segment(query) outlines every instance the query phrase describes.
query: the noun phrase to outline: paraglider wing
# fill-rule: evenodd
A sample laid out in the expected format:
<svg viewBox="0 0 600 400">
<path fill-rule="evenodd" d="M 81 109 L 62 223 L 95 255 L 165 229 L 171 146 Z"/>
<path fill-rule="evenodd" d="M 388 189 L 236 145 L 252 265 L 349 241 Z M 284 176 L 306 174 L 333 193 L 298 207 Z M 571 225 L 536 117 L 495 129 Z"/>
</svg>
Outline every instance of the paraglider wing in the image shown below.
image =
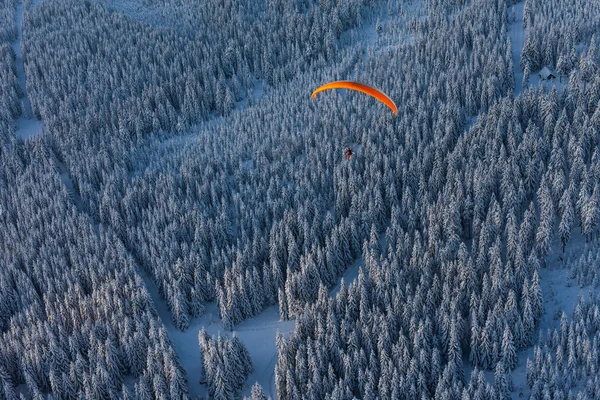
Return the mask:
<svg viewBox="0 0 600 400">
<path fill-rule="evenodd" d="M 357 82 L 351 81 L 336 81 L 334 82 L 328 83 L 316 89 L 312 94 L 312 98 L 314 99 L 317 93 L 325 90 L 341 88 L 359 91 L 369 95 L 377 99 L 385 104 L 397 115 L 397 108 L 394 102 L 384 93 L 379 90 L 372 87 L 368 85 Z"/>
</svg>

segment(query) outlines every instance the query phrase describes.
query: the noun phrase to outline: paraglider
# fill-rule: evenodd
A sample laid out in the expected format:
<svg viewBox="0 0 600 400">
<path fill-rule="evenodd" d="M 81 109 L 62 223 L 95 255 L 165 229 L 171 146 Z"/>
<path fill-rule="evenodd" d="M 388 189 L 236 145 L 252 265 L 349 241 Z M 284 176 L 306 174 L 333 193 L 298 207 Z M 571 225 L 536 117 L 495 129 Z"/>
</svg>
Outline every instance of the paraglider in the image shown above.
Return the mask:
<svg viewBox="0 0 600 400">
<path fill-rule="evenodd" d="M 311 97 L 314 99 L 316 94 L 322 91 L 330 89 L 348 89 L 358 91 L 369 95 L 377 99 L 382 102 L 386 105 L 397 115 L 397 107 L 391 98 L 381 91 L 371 86 L 357 82 L 353 81 L 335 81 L 321 86 L 313 92 Z"/>
<path fill-rule="evenodd" d="M 311 97 L 314 99 L 317 93 L 325 90 L 334 89 L 348 89 L 362 92 L 375 98 L 383 103 L 392 110 L 394 114 L 397 114 L 397 107 L 391 98 L 381 91 L 371 86 L 353 81 L 334 81 L 321 86 L 314 90 Z M 344 152 L 346 159 L 350 159 L 354 153 L 349 146 L 344 149 Z"/>
</svg>

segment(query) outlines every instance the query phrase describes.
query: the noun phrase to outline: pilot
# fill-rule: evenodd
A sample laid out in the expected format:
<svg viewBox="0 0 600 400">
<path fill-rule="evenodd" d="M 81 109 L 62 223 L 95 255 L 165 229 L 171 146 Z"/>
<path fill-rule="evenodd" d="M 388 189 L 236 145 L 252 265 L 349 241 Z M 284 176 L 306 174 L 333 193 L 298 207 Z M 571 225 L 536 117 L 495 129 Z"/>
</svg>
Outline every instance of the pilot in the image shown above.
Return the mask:
<svg viewBox="0 0 600 400">
<path fill-rule="evenodd" d="M 352 149 L 350 147 L 346 147 L 344 151 L 344 153 L 346 157 L 346 159 L 350 159 L 352 157 L 353 153 Z"/>
</svg>

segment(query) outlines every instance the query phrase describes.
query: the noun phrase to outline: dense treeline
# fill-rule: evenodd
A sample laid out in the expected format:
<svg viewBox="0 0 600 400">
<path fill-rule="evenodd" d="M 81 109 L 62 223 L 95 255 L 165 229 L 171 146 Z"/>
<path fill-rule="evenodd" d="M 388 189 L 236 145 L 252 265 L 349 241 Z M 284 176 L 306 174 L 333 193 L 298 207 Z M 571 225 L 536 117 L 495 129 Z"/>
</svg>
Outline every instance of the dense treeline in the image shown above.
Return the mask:
<svg viewBox="0 0 600 400">
<path fill-rule="evenodd" d="M 279 336 L 276 384 L 279 398 L 508 398 L 513 386 L 509 374 L 520 362 L 516 353 L 537 343 L 536 329 L 544 311 L 539 270 L 556 242 L 565 251 L 575 227 L 596 247 L 600 209 L 600 77 L 587 60 L 597 60 L 594 24 L 586 25 L 578 40 L 591 43 L 571 67 L 568 88 L 548 93 L 531 90 L 513 100 L 513 70 L 510 43 L 506 35 L 511 0 L 427 1 L 421 18 L 411 18 L 398 3 L 388 2 L 385 28 L 374 22 L 379 48 L 365 53 L 355 41 L 362 31 L 341 35 L 348 28 L 365 23 L 369 1 L 218 1 L 178 4 L 159 26 L 127 18 L 97 3 L 55 0 L 25 12 L 24 57 L 32 108 L 49 129 L 47 137 L 0 147 L 1 255 L 8 268 L 0 270 L 0 366 L 0 392 L 9 399 L 24 382 L 33 398 L 47 394 L 67 398 L 186 398 L 187 390 L 183 371 L 133 266 L 139 265 L 151 274 L 179 329 L 186 329 L 208 301 L 216 301 L 226 329 L 278 302 L 281 318 L 297 318 L 297 331 L 289 340 Z M 571 384 L 585 381 L 588 396 L 594 397 L 594 353 L 583 349 L 595 342 L 595 302 L 580 305 L 569 332 L 540 345 L 527 370 L 532 394 L 566 396 Z M 202 333 L 199 338 L 210 396 L 239 397 L 252 364 L 240 340 L 211 339 Z M 308 97 L 312 88 L 327 80 L 351 77 L 385 89 L 399 104 L 399 116 L 390 116 L 373 100 L 354 94 L 323 93 L 315 102 Z M 591 250 L 569 266 L 580 285 L 597 284 Z M 330 300 L 328 290 L 357 258 L 364 263 L 357 280 Z M 544 31 L 543 18 L 559 18 L 527 0 L 528 33 Z M 64 162 L 87 217 L 73 206 L 56 170 Z M 550 372 L 548 357 L 560 349 L 568 367 Z M 583 16 L 587 2 L 578 1 L 564 23 Z M 357 144 L 356 155 L 346 163 L 340 150 L 350 142 Z M 266 80 L 263 99 L 251 101 L 258 80 Z M 250 107 L 233 112 L 236 102 L 248 98 Z M 464 372 L 464 357 L 475 368 L 470 377 Z M 251 398 L 264 398 L 261 388 L 254 386 Z M 494 382 L 487 382 L 483 370 L 494 370 Z M 148 1 L 167 10 L 164 0 Z"/>
<path fill-rule="evenodd" d="M 15 18 L 15 14 L 17 6 L 18 0 L 4 0 L 1 5 L 0 10 L 0 42 L 10 43 L 9 44 L 17 39 L 18 35 Z"/>
<path fill-rule="evenodd" d="M 581 294 L 573 312 L 573 318 L 569 322 L 565 313 L 561 315 L 559 327 L 547 331 L 534 348 L 534 357 L 527 360 L 526 377 L 528 385 L 531 389 L 531 399 L 556 398 L 575 398 L 575 394 L 581 398 L 600 399 L 600 382 L 598 374 L 598 368 L 600 357 L 598 353 L 600 322 L 600 298 L 596 297 L 585 300 Z M 596 253 L 599 246 L 596 241 L 593 248 Z"/>
<path fill-rule="evenodd" d="M 3 163 L 31 175 L 23 177 L 24 192 L 36 193 L 40 197 L 23 208 L 18 202 L 27 200 L 11 179 L 3 182 L 13 191 L 3 190 L 6 229 L 15 230 L 17 216 L 37 215 L 39 205 L 53 199 L 42 221 L 65 233 L 66 237 L 54 235 L 53 231 L 41 230 L 29 247 L 21 245 L 16 232 L 7 236 L 2 254 L 18 261 L 11 262 L 7 273 L 17 274 L 22 263 L 31 268 L 32 284 L 10 276 L 3 280 L 11 290 L 3 291 L 3 321 L 6 367 L 2 375 L 6 396 L 12 396 L 15 387 L 24 382 L 33 397 L 49 392 L 60 397 L 73 398 L 84 392 L 87 397 L 114 397 L 122 390 L 121 396 L 181 398 L 186 392 L 183 376 L 163 328 L 157 320 L 139 281 L 133 281 L 132 259 L 124 254 L 123 247 L 111 231 L 122 234 L 114 220 L 108 221 L 101 212 L 91 214 L 114 227 L 105 232 L 102 223 L 98 232 L 79 226 L 77 233 L 64 227 L 76 224 L 69 219 L 78 219 L 56 171 L 60 161 L 49 156 L 55 152 L 75 173 L 91 161 L 91 171 L 100 175 L 111 172 L 101 159 L 107 154 L 96 150 L 104 146 L 126 154 L 122 146 L 152 130 L 175 127 L 178 117 L 203 118 L 216 104 L 198 104 L 203 95 L 213 103 L 216 99 L 232 105 L 230 96 L 239 83 L 231 66 L 239 69 L 239 79 L 263 78 L 272 84 L 286 77 L 268 64 L 262 72 L 262 57 L 267 56 L 266 62 L 278 66 L 295 62 L 305 68 L 309 59 L 324 52 L 324 20 L 316 21 L 315 11 L 292 13 L 291 18 L 309 18 L 277 26 L 281 29 L 295 25 L 314 26 L 312 33 L 314 49 L 295 60 L 291 58 L 292 50 L 277 46 L 287 54 L 260 53 L 258 48 L 245 49 L 259 55 L 256 59 L 236 53 L 235 60 L 227 59 L 229 48 L 222 57 L 216 52 L 205 55 L 206 63 L 199 66 L 198 49 L 217 51 L 225 40 L 202 37 L 200 45 L 173 31 L 155 31 L 88 3 L 72 2 L 46 2 L 38 8 L 25 11 L 24 50 L 29 92 L 34 111 L 50 128 L 51 135 L 22 147 L 19 143 L 3 148 Z M 327 25 L 328 29 L 342 29 L 355 18 L 357 3 L 351 2 L 340 26 Z M 42 332 L 33 336 L 23 334 L 23 323 L 35 324 L 38 319 Z M 270 32 L 258 18 L 257 30 L 266 31 L 274 44 L 281 32 Z M 30 152 L 37 154 L 47 164 L 44 170 L 26 156 Z M 16 281 L 22 294 L 38 293 L 29 303 L 16 296 Z M 60 21 L 61 30 L 46 31 L 44 23 Z M 75 191 L 87 196 L 90 185 L 81 187 L 75 178 Z M 123 385 L 125 375 L 137 377 L 135 387 Z M 206 75 L 205 82 L 197 75 L 181 81 L 192 70 Z M 41 245 L 52 237 L 54 254 Z M 152 127 L 139 123 L 150 112 Z M 165 48 L 177 53 L 171 59 L 161 52 Z M 64 295 L 76 301 L 60 307 Z M 221 84 L 216 93 L 210 92 L 209 82 L 215 87 L 217 80 Z M 7 71 L 15 73 L 13 53 Z M 214 289 L 209 275 L 204 287 Z M 54 278 L 38 282 L 38 274 Z M 178 91 L 185 87 L 189 104 L 185 105 L 186 94 Z M 143 90 L 152 91 L 157 97 L 147 96 Z M 118 217 L 111 203 L 109 214 Z M 289 35 L 308 33 L 288 30 Z M 49 358 L 58 355 L 60 364 Z M 240 30 L 240 34 L 251 34 L 256 32 Z M 247 39 L 237 39 L 244 44 L 251 44 Z M 55 190 L 62 190 L 62 196 L 55 196 Z M 144 79 L 152 84 L 144 89 Z M 19 221 L 19 229 L 29 228 Z M 44 346 L 51 346 L 52 352 L 46 352 Z M 228 33 L 215 29 L 220 36 Z M 15 111 L 7 121 L 18 116 Z M 117 138 L 109 132 L 119 132 Z"/>
<path fill-rule="evenodd" d="M 117 237 L 101 227 L 96 228 L 87 217 L 78 213 L 56 171 L 56 161 L 42 141 L 37 139 L 26 142 L 14 142 L 12 148 L 0 147 L 0 258 L 0 398 L 17 399 L 16 387 L 24 385 L 19 391 L 30 398 L 40 399 L 51 393 L 56 398 L 128 398 L 145 399 L 165 397 L 179 399 L 187 398 L 187 384 L 166 332 L 139 277 L 134 273 L 132 260 Z M 128 375 L 132 378 L 127 386 L 124 380 Z"/>
<path fill-rule="evenodd" d="M 17 0 L 5 0 L 0 5 L 0 145 L 8 143 L 11 139 L 14 131 L 14 125 L 13 120 L 17 118 L 21 113 L 21 105 L 19 100 L 22 94 L 18 81 L 15 63 L 16 56 L 10 44 L 17 39 L 18 35 L 15 19 Z"/>
<path fill-rule="evenodd" d="M 147 228 L 151 233 L 156 229 L 149 226 L 142 230 L 136 219 L 142 210 L 126 211 L 110 200 L 122 174 L 137 167 L 137 154 L 129 155 L 132 144 L 150 132 L 175 128 L 181 131 L 191 121 L 201 119 L 213 111 L 227 113 L 248 89 L 252 92 L 256 79 L 265 79 L 268 85 L 281 84 L 315 64 L 322 65 L 333 57 L 339 34 L 359 19 L 361 2 L 325 3 L 318 6 L 311 2 L 291 6 L 287 2 L 273 3 L 264 17 L 256 2 L 236 3 L 226 2 L 214 7 L 193 3 L 189 10 L 202 9 L 199 13 L 187 12 L 211 23 L 206 25 L 195 20 L 188 22 L 206 28 L 190 36 L 187 29 L 156 29 L 108 11 L 99 5 L 85 2 L 54 1 L 46 3 L 26 14 L 25 39 L 27 60 L 26 69 L 33 89 L 29 92 L 34 112 L 44 120 L 52 135 L 47 140 L 66 165 L 89 213 L 102 223 L 110 225 L 148 268 L 173 312 L 177 327 L 184 328 L 188 319 L 201 313 L 203 303 L 214 298 L 214 281 L 223 277 L 223 269 L 215 271 L 208 265 L 210 250 L 201 239 L 212 237 L 223 245 L 222 239 L 234 239 L 223 234 L 229 211 L 225 202 L 231 195 L 223 184 L 208 175 L 204 184 L 215 191 L 211 204 L 195 204 L 195 208 L 205 210 L 205 215 L 196 213 L 187 220 L 194 223 L 191 231 L 182 224 L 176 227 L 177 232 L 187 231 L 186 235 L 176 234 L 167 246 L 160 244 L 159 254 L 150 257 Z M 248 6 L 257 18 L 238 25 Z M 200 168 L 208 174 L 220 169 L 217 159 L 207 160 L 216 170 Z M 55 30 L 52 22 L 58 20 L 69 29 Z M 178 203 L 171 211 L 186 215 Z M 219 10 L 217 19 L 208 10 Z M 183 201 L 178 195 L 170 203 Z M 172 185 L 164 181 L 170 192 Z M 239 17 L 230 19 L 232 12 Z M 303 29 L 289 29 L 296 25 Z M 233 324 L 241 319 L 233 317 Z M 189 243 L 195 237 L 196 245 Z"/>
<path fill-rule="evenodd" d="M 34 111 L 48 125 L 50 135 L 24 143 L 16 141 L 0 149 L 2 157 L 2 255 L 9 267 L 2 270 L 2 366 L 2 395 L 11 398 L 18 390 L 35 398 L 48 394 L 61 398 L 85 397 L 90 398 L 186 398 L 185 378 L 163 327 L 158 320 L 149 299 L 133 269 L 134 262 L 125 249 L 131 244 L 119 225 L 119 210 L 114 202 L 106 203 L 109 208 L 89 207 L 91 218 L 78 213 L 64 185 L 58 178 L 64 162 L 75 178 L 75 195 L 82 194 L 86 206 L 99 197 L 97 191 L 104 179 L 110 183 L 112 171 L 139 166 L 132 144 L 151 131 L 176 127 L 179 117 L 203 118 L 216 106 L 210 104 L 196 105 L 202 109 L 185 109 L 185 93 L 177 92 L 180 87 L 194 88 L 212 101 L 221 97 L 216 93 L 212 96 L 199 77 L 190 78 L 190 86 L 178 79 L 191 69 L 208 74 L 207 81 L 220 82 L 225 95 L 236 86 L 235 78 L 214 54 L 207 55 L 206 69 L 198 65 L 186 36 L 174 31 L 158 31 L 132 22 L 90 3 L 50 1 L 34 8 L 26 5 L 23 48 L 29 93 Z M 272 84 L 284 80 L 293 68 L 307 68 L 312 59 L 325 63 L 325 33 L 337 27 L 316 19 L 316 11 L 301 10 L 291 14 L 298 20 L 277 27 L 291 35 L 311 33 L 314 47 L 304 56 L 292 58 L 292 48 L 277 47 L 284 54 L 267 53 L 272 68 L 251 70 L 250 79 L 261 78 Z M 347 16 L 343 14 L 342 29 L 357 19 L 359 3 L 350 1 Z M 214 281 L 208 273 L 196 287 L 214 292 Z M 144 95 L 144 78 L 155 83 L 146 90 L 161 92 L 154 98 Z M 274 44 L 282 33 L 262 27 Z M 139 121 L 147 116 L 151 112 L 153 126 L 140 125 Z M 311 31 L 289 30 L 295 24 L 314 27 Z M 9 53 L 8 71 L 14 74 L 14 53 Z M 159 288 L 173 286 L 166 275 L 159 283 Z M 287 42 L 303 46 L 307 41 L 300 37 Z M 191 91 L 187 97 L 197 103 L 202 97 Z M 180 267 L 175 267 L 180 279 L 189 278 Z M 163 48 L 178 53 L 171 58 L 164 56 Z M 111 163 L 109 158 L 119 154 L 120 162 Z M 11 122 L 17 116 L 16 112 L 6 119 Z M 96 228 L 92 221 L 96 218 L 101 222 Z M 140 96 L 147 102 L 140 108 Z M 202 38 L 204 45 L 205 50 L 210 42 Z M 327 45 L 333 45 L 330 32 Z M 121 43 L 116 48 L 109 41 Z M 257 57 L 254 63 L 262 67 Z"/>
<path fill-rule="evenodd" d="M 331 59 L 338 36 L 359 18 L 362 0 L 347 2 L 325 2 L 323 7 L 316 7 L 309 1 L 296 5 L 289 2 L 274 2 L 268 5 L 258 2 L 191 2 L 185 10 L 186 18 L 176 21 L 180 29 L 156 29 L 109 11 L 97 3 L 66 1 L 47 2 L 26 15 L 24 35 L 27 55 L 27 74 L 32 81 L 30 93 L 34 113 L 43 119 L 65 142 L 65 150 L 80 136 L 95 136 L 103 132 L 117 132 L 127 140 L 161 129 L 186 128 L 189 123 L 203 119 L 212 111 L 227 114 L 234 108 L 234 104 L 253 88 L 256 79 L 265 79 L 270 84 L 281 83 L 308 68 L 309 61 L 319 56 Z M 56 20 L 65 28 L 56 30 Z"/>
<path fill-rule="evenodd" d="M 320 279 L 329 287 L 352 260 L 361 254 L 362 244 L 372 232 L 381 233 L 401 190 L 393 177 L 401 172 L 393 169 L 402 162 L 393 151 L 401 147 L 419 154 L 422 140 L 430 141 L 439 129 L 452 144 L 465 124 L 463 108 L 473 113 L 488 107 L 498 96 L 511 92 L 512 66 L 504 54 L 510 54 L 502 29 L 505 24 L 488 14 L 490 29 L 485 39 L 475 39 L 475 29 L 454 19 L 449 25 L 443 17 L 421 24 L 415 47 L 404 46 L 392 55 L 386 51 L 362 64 L 358 77 L 387 88 L 394 97 L 403 99 L 401 117 L 395 120 L 369 112 L 374 105 L 351 94 L 342 107 L 337 98 L 325 95 L 316 108 L 307 94 L 308 89 L 332 73 L 327 70 L 297 76 L 290 83 L 271 88 L 260 104 L 227 117 L 227 125 L 211 122 L 199 126 L 197 141 L 174 139 L 170 145 L 137 148 L 128 159 L 116 159 L 108 151 L 102 155 L 102 166 L 123 165 L 110 175 L 93 174 L 81 189 L 84 200 L 98 219 L 113 226 L 140 260 L 150 270 L 173 313 L 176 326 L 186 329 L 190 318 L 202 312 L 202 303 L 217 299 L 226 328 L 259 312 L 264 307 L 279 301 L 283 318 L 293 317 L 305 302 L 314 300 Z M 338 154 L 345 129 L 353 142 L 389 142 L 385 156 L 375 147 L 365 147 L 363 155 L 350 167 L 340 164 Z M 349 74 L 360 59 L 360 50 L 340 49 L 341 63 L 335 70 Z M 445 44 L 442 35 L 432 42 L 432 31 L 447 31 L 449 26 L 457 27 L 457 41 Z M 437 125 L 423 111 L 430 105 L 440 114 Z M 411 127 L 404 138 L 390 135 L 399 126 Z M 493 69 L 483 61 L 489 57 L 499 60 Z M 499 5 L 498 15 L 506 15 L 505 5 Z M 393 76 L 381 70 L 397 70 Z M 439 76 L 438 63 L 446 72 Z M 88 159 L 81 167 L 91 168 Z M 430 88 L 440 86 L 437 93 Z"/>
<path fill-rule="evenodd" d="M 235 398 L 240 398 L 241 391 L 244 387 L 247 376 L 253 371 L 252 361 L 246 347 L 234 333 L 231 339 L 220 335 L 216 338 L 210 338 L 203 328 L 198 337 L 202 354 L 202 359 L 204 368 L 203 373 L 208 385 L 208 393 L 210 397 L 219 400 L 225 400 Z"/>
<path fill-rule="evenodd" d="M 430 141 L 422 140 L 417 149 L 384 144 L 386 136 L 373 134 L 368 144 L 375 147 L 368 160 L 373 166 L 397 149 L 400 159 L 396 161 L 395 186 L 400 188 L 382 246 L 373 228 L 370 240 L 364 246 L 365 269 L 349 288 L 343 287 L 334 301 L 329 299 L 323 287 L 318 301 L 299 317 L 296 334 L 287 341 L 280 341 L 276 381 L 280 398 L 322 397 L 339 398 L 394 398 L 398 396 L 434 398 L 477 398 L 485 392 L 492 398 L 506 398 L 512 386 L 507 375 L 517 364 L 516 352 L 534 344 L 534 330 L 544 310 L 538 272 L 556 238 L 565 247 L 575 226 L 590 240 L 597 235 L 599 208 L 599 104 L 597 76 L 575 71 L 566 90 L 548 93 L 529 91 L 517 99 L 505 98 L 481 116 L 465 137 L 437 134 Z M 466 378 L 463 368 L 463 348 L 467 348 L 470 363 L 480 368 L 496 370 L 493 387 L 481 383 L 478 371 Z M 406 125 L 389 133 L 389 138 L 420 136 L 406 134 Z M 378 77 L 387 73 L 384 67 L 369 73 Z M 432 113 L 434 127 L 437 115 Z"/>
<path fill-rule="evenodd" d="M 598 63 L 600 63 L 600 49 L 598 49 L 598 43 L 600 28 L 600 4 L 594 1 L 580 0 L 576 1 L 564 0 L 547 1 L 535 0 L 526 0 L 523 15 L 523 22 L 526 29 L 526 40 L 523 50 L 521 61 L 521 67 L 527 75 L 540 69 L 545 66 L 553 68 L 559 73 L 568 75 L 573 69 L 578 69 L 584 74 L 597 73 Z M 590 44 L 586 57 L 580 58 L 581 44 L 585 49 L 585 44 Z M 595 39 L 591 38 L 596 35 Z"/>
<path fill-rule="evenodd" d="M 555 91 L 548 94 L 529 92 L 514 101 L 506 99 L 494 106 L 448 154 L 445 183 L 433 203 L 419 202 L 418 207 L 426 210 L 426 216 L 416 230 L 399 212 L 392 216 L 386 237 L 387 246 L 367 248 L 364 254 L 366 268 L 349 288 L 343 286 L 336 299 L 329 300 L 324 290 L 317 303 L 298 320 L 296 335 L 280 344 L 277 383 L 279 396 L 294 398 L 308 392 L 318 397 L 328 393 L 333 398 L 371 398 L 377 394 L 384 398 L 409 393 L 441 398 L 465 395 L 472 396 L 479 374 L 472 374 L 470 384 L 462 369 L 463 346 L 468 345 L 470 363 L 484 369 L 495 369 L 501 382 L 507 382 L 506 373 L 517 365 L 516 351 L 533 345 L 535 325 L 544 311 L 538 273 L 555 238 L 566 244 L 573 227 L 579 226 L 583 234 L 591 238 L 597 235 L 599 209 L 598 192 L 600 108 L 594 107 L 591 115 L 580 107 L 588 96 L 583 89 L 585 81 L 576 86 L 577 74 L 570 79 L 574 96 L 567 90 L 559 97 Z M 491 398 L 500 398 L 507 395 L 511 385 L 502 383 Z M 419 186 L 434 188 L 432 181 Z"/>
</svg>

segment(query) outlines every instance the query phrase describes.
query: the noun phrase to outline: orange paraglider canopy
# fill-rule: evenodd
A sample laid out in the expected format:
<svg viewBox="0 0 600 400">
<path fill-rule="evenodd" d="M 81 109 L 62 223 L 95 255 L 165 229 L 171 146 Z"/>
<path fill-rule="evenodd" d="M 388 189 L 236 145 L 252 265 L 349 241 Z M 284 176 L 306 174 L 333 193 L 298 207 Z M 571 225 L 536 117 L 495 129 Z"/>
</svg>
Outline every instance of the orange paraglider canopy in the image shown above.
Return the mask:
<svg viewBox="0 0 600 400">
<path fill-rule="evenodd" d="M 369 95 L 377 99 L 385 104 L 397 115 L 397 108 L 394 102 L 384 93 L 379 90 L 372 87 L 368 85 L 357 82 L 351 81 L 337 81 L 328 83 L 316 89 L 312 94 L 313 100 L 318 92 L 330 89 L 335 89 L 339 88 L 348 89 L 359 91 Z"/>
</svg>

